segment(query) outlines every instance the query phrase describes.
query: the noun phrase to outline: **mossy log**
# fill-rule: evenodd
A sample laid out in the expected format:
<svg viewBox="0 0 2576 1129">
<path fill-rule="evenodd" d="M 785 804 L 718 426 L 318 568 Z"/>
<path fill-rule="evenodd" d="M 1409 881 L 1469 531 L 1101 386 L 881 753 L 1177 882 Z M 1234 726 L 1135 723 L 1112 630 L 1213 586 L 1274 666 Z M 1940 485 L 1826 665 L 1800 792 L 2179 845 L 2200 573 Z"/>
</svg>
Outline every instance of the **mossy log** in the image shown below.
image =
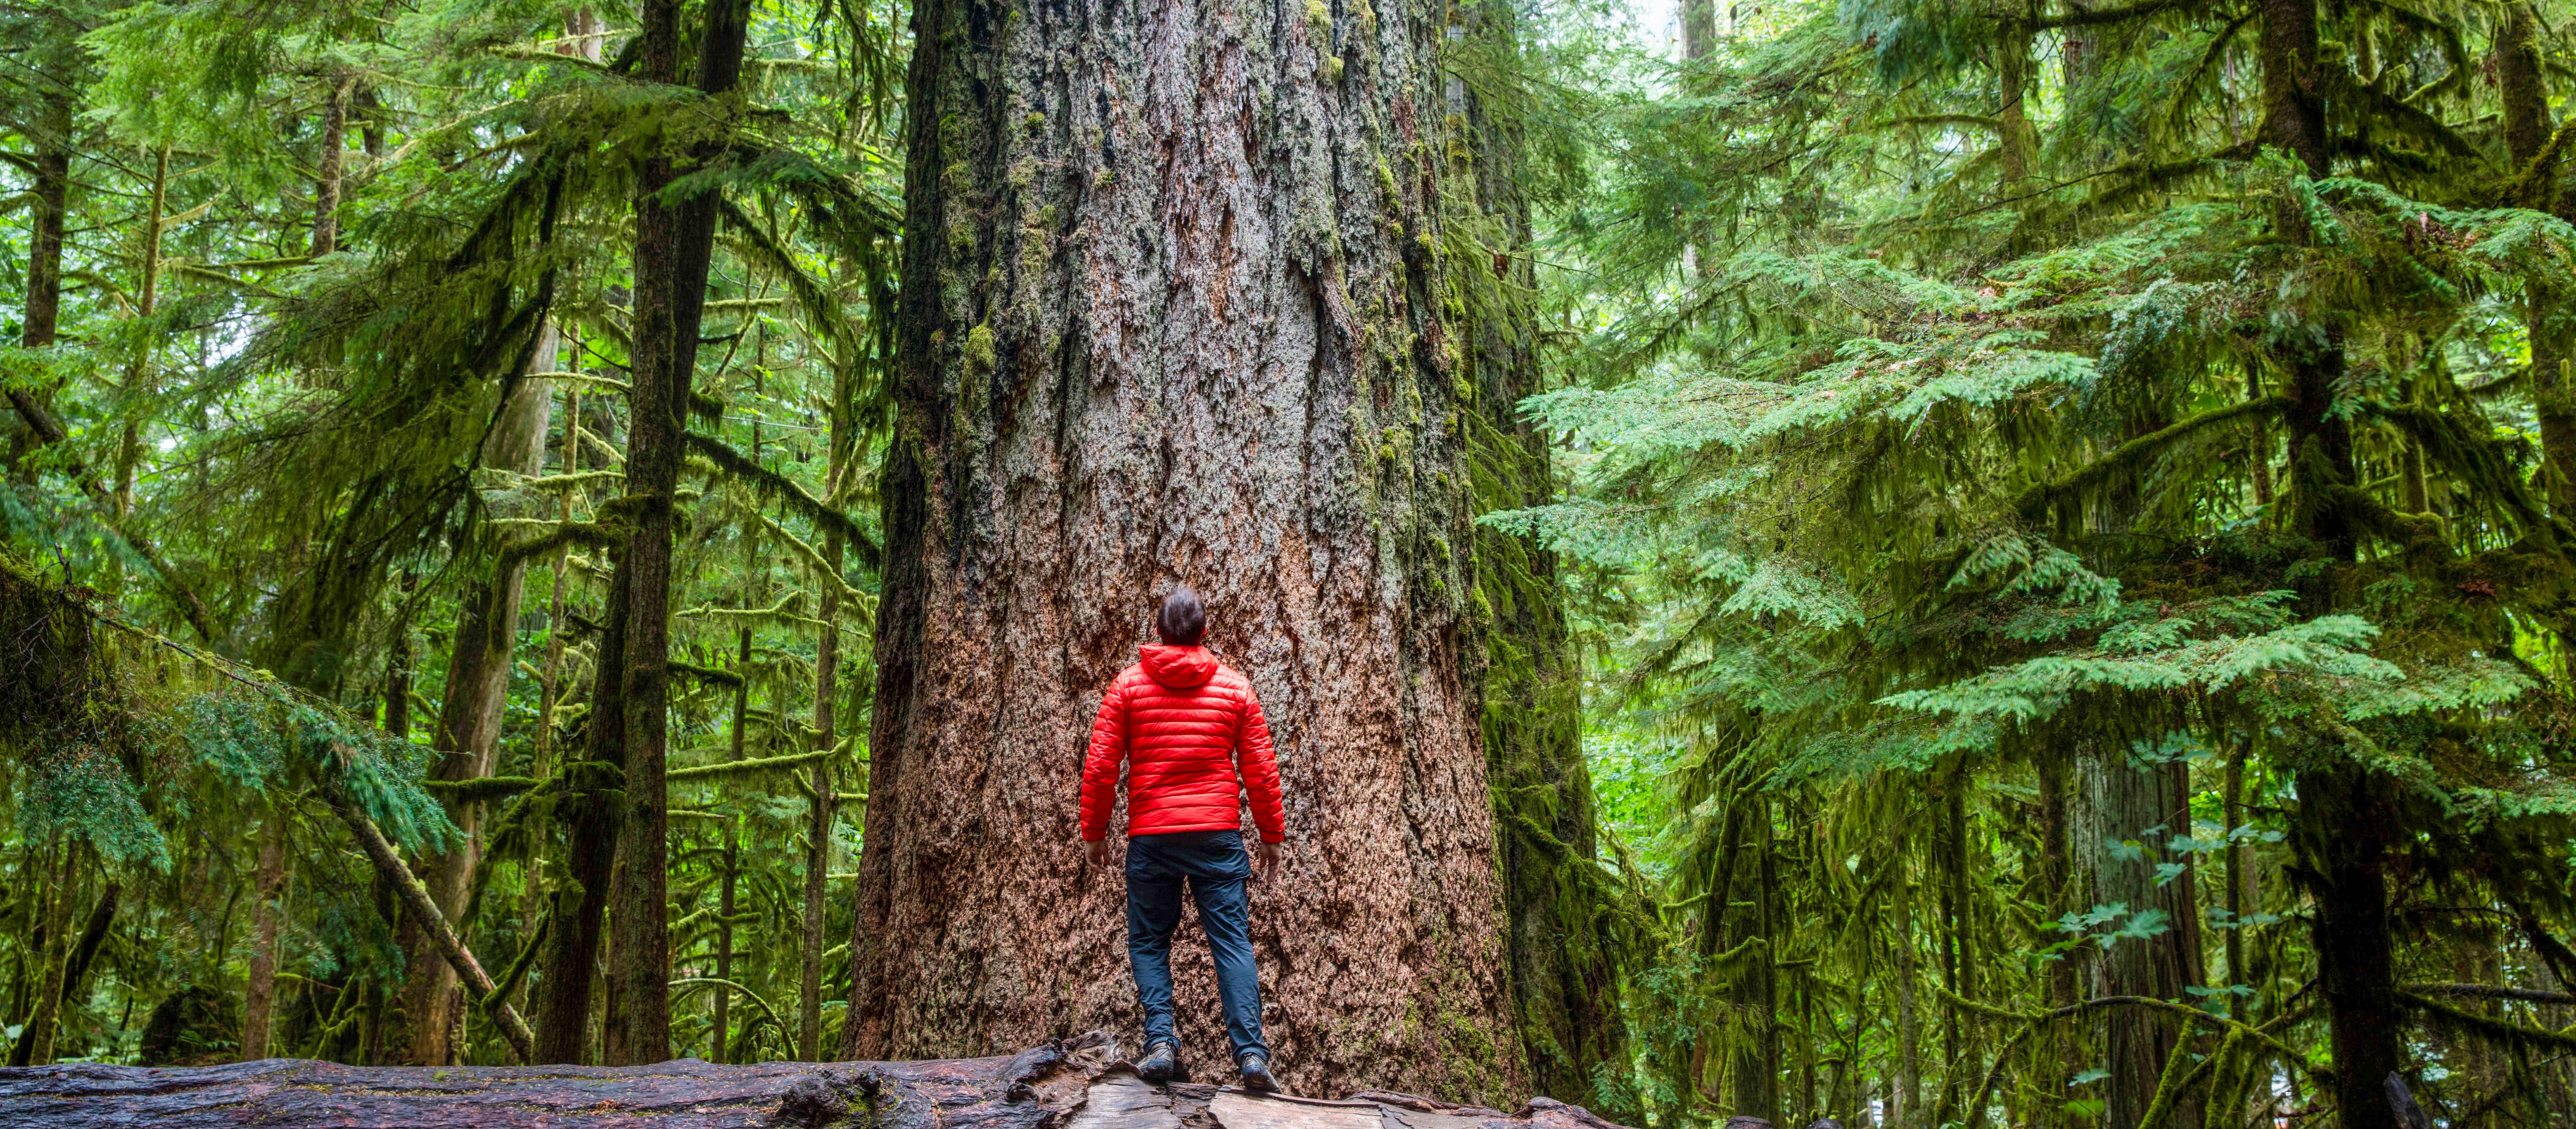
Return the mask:
<svg viewBox="0 0 2576 1129">
<path fill-rule="evenodd" d="M 1250 1094 L 1205 1084 L 1147 1085 L 1120 1059 L 1116 1040 L 1096 1032 L 1006 1057 L 898 1062 L 712 1064 L 693 1059 L 636 1067 L 356 1067 L 306 1060 L 267 1060 L 209 1067 L 153 1068 L 75 1064 L 0 1070 L 0 1129 L 69 1125 L 169 1129 L 324 1126 L 459 1129 L 652 1127 L 656 1129 L 823 1129 L 834 1126 L 911 1129 L 1621 1129 L 1581 1109 L 1538 1097 L 1516 1113 L 1367 1090 L 1336 1101 Z"/>
</svg>

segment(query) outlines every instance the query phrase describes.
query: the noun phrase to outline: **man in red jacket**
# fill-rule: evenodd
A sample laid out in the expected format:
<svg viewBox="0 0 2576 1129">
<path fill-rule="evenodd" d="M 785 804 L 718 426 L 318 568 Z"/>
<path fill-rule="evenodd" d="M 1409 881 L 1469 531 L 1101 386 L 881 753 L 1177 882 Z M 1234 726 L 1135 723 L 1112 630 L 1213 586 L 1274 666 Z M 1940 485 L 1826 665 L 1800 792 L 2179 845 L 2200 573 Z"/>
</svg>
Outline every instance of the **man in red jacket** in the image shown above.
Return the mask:
<svg viewBox="0 0 2576 1129">
<path fill-rule="evenodd" d="M 1242 675 L 1218 662 L 1203 646 L 1205 613 L 1198 595 L 1183 585 L 1164 600 L 1155 623 L 1163 645 L 1141 647 L 1141 661 L 1123 672 L 1105 693 L 1092 733 L 1081 784 L 1081 832 L 1091 866 L 1106 869 L 1110 855 L 1105 839 L 1123 762 L 1128 778 L 1127 916 L 1131 966 L 1145 1018 L 1146 1053 L 1136 1064 L 1145 1081 L 1163 1083 L 1178 1069 L 1169 956 L 1185 883 L 1194 897 L 1215 963 L 1223 1017 L 1245 1090 L 1276 1090 L 1261 1032 L 1258 974 L 1249 935 L 1246 881 L 1253 873 L 1240 833 L 1242 793 L 1247 793 L 1259 836 L 1260 882 L 1273 880 L 1284 832 L 1280 783 L 1272 746 L 1256 695 Z"/>
</svg>

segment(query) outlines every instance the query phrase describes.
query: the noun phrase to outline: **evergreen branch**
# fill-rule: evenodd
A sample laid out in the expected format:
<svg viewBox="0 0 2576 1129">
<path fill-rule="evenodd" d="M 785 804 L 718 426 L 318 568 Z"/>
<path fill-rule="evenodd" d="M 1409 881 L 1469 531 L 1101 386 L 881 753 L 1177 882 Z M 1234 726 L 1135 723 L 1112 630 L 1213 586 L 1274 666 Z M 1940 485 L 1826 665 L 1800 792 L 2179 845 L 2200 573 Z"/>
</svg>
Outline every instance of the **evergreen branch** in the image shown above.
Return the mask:
<svg viewBox="0 0 2576 1129">
<path fill-rule="evenodd" d="M 2431 461 L 2468 488 L 2471 497 L 2485 499 L 2528 529 L 2555 532 L 2547 512 L 2518 467 L 2512 453 L 2484 429 L 2484 420 L 2475 425 L 2458 415 L 2415 404 L 2369 404 L 2366 412 L 2395 426 Z"/>
<path fill-rule="evenodd" d="M 547 476 L 526 478 L 516 484 L 520 488 L 544 490 L 567 489 L 595 482 L 622 481 L 625 475 L 620 470 L 594 470 Z"/>
<path fill-rule="evenodd" d="M 395 852 L 371 820 L 354 806 L 334 782 L 325 782 L 323 797 L 350 829 L 380 876 L 395 888 L 409 914 L 465 982 L 482 998 L 497 999 L 496 986 L 457 936 L 426 889 Z M 509 1002 L 498 1000 L 494 1020 L 523 1063 L 535 1063 L 534 1036 Z"/>
<path fill-rule="evenodd" d="M 2184 5 L 2181 0 L 2139 0 L 2139 2 L 2117 8 L 2091 9 L 2070 6 L 2066 13 L 2019 22 L 2030 32 L 2105 25 L 2137 19 Z"/>
<path fill-rule="evenodd" d="M 833 749 L 768 758 L 748 759 L 696 767 L 668 770 L 664 779 L 671 781 L 715 779 L 791 768 L 833 756 L 839 750 Z"/>
<path fill-rule="evenodd" d="M 595 451 L 613 463 L 623 467 L 625 459 L 622 453 L 595 433 L 576 424 L 576 430 L 580 439 Z"/>
<path fill-rule="evenodd" d="M 575 382 L 607 387 L 623 394 L 631 391 L 631 383 L 612 378 L 584 372 L 559 370 L 527 374 L 529 379 L 543 379 Z"/>
<path fill-rule="evenodd" d="M 2303 1013 L 2289 1012 L 2258 1028 L 2192 1006 L 2155 997 L 2126 995 L 2098 997 L 2044 1012 L 2020 1012 L 1968 1000 L 1936 982 L 1929 987 L 1943 1001 L 1972 1012 L 1994 1018 L 2015 1020 L 2037 1026 L 2112 1007 L 2138 1007 L 2184 1017 L 2200 1024 L 2221 1031 L 2241 1030 L 2274 1050 L 2282 1059 L 2321 1081 L 2333 1078 L 2333 1068 L 2314 1065 L 2301 1053 L 2269 1033 L 2268 1028 L 2290 1022 Z"/>
<path fill-rule="evenodd" d="M 2001 122 L 1994 117 L 1981 115 L 1941 113 L 1903 116 L 1876 123 L 1870 128 L 1879 129 L 1888 129 L 1933 126 L 1968 126 L 1993 132 L 2001 129 Z"/>
<path fill-rule="evenodd" d="M 856 522 L 843 512 L 811 494 L 795 481 L 768 469 L 717 439 L 691 431 L 686 436 L 687 448 L 728 474 L 753 483 L 762 493 L 783 499 L 819 528 L 840 534 L 846 540 L 860 547 L 863 555 L 872 558 L 879 552 L 877 545 Z"/>
<path fill-rule="evenodd" d="M 671 672 L 686 675 L 702 682 L 735 688 L 743 683 L 741 676 L 733 672 L 701 666 L 677 660 L 666 660 L 666 666 Z"/>
<path fill-rule="evenodd" d="M 2168 128 L 2178 135 L 2189 136 L 2190 122 L 2186 111 L 2192 92 L 2199 90 L 2206 77 L 2221 71 L 2230 44 L 2238 33 L 2261 13 L 2260 7 L 2253 7 L 2234 18 L 2213 37 L 2189 74 L 2173 86 L 2174 92 L 2163 112 Z"/>
<path fill-rule="evenodd" d="M 508 798 L 535 788 L 544 782 L 536 778 L 519 776 L 490 776 L 451 781 L 437 780 L 422 780 L 422 786 L 451 804 L 472 803 Z"/>
<path fill-rule="evenodd" d="M 2409 1007 L 2427 1013 L 2438 1021 L 2493 1041 L 2524 1047 L 2552 1048 L 2562 1050 L 2576 1049 L 2576 1028 L 2560 1031 L 2529 1027 L 2447 1005 L 2413 992 L 2402 990 L 2396 993 L 2399 1001 Z"/>
<path fill-rule="evenodd" d="M 502 1004 L 515 992 L 533 965 L 533 961 L 553 922 L 554 914 L 550 907 L 522 945 L 518 953 L 499 979 L 493 991 L 476 1002 L 477 1009 L 489 1015 L 497 1005 Z"/>
<path fill-rule="evenodd" d="M 2478 149 L 2448 125 L 2424 110 L 2371 84 L 2354 81 L 2342 68 L 2321 68 L 2331 83 L 2342 88 L 2343 100 L 2377 116 L 2385 125 L 2402 135 L 2429 142 L 2454 157 L 2475 157 Z"/>
<path fill-rule="evenodd" d="M 751 515 L 767 530 L 790 546 L 805 562 L 818 581 L 834 585 L 838 588 L 843 599 L 862 611 L 868 610 L 871 602 L 866 595 L 851 586 L 838 575 L 822 552 L 788 530 L 766 514 L 758 511 L 750 511 Z"/>
<path fill-rule="evenodd" d="M 2572 116 L 2555 130 L 2542 148 L 2517 173 L 2499 194 L 2506 205 L 2545 211 L 2553 209 L 2557 192 L 2555 171 L 2561 154 L 2576 134 L 2576 116 Z"/>
<path fill-rule="evenodd" d="M 176 572 L 148 537 L 120 529 L 122 523 L 110 515 L 117 513 L 115 499 L 83 462 L 75 459 L 63 468 L 97 509 L 99 525 L 128 544 L 151 568 L 177 602 L 188 623 L 210 647 L 219 643 L 207 606 Z M 12 385 L 5 391 L 9 401 L 36 438 L 36 447 L 54 446 L 68 438 L 68 433 L 49 411 L 25 389 Z"/>
<path fill-rule="evenodd" d="M 763 998 L 750 989 L 730 980 L 711 977 L 692 977 L 671 980 L 668 986 L 674 988 L 689 986 L 721 986 L 740 993 L 761 1009 L 767 1016 L 770 1022 L 778 1026 L 781 1031 L 789 1030 L 778 1018 L 777 1014 Z"/>
<path fill-rule="evenodd" d="M 589 522 L 550 522 L 552 529 L 544 535 L 504 547 L 498 555 L 498 563 L 504 567 L 572 545 L 613 548 L 623 543 L 622 527 L 611 523 Z"/>
<path fill-rule="evenodd" d="M 2207 428 L 2251 416 L 2284 412 L 2295 405 L 2287 397 L 2270 397 L 2245 401 L 2207 412 L 2127 442 L 2097 460 L 2052 482 L 2040 483 L 2027 488 L 2014 503 L 2014 511 L 2027 520 L 2037 520 L 2048 507 L 2073 494 L 2097 487 L 2113 475 L 2135 468 L 2172 445 Z"/>
<path fill-rule="evenodd" d="M 2430 996 L 2444 995 L 2562 1005 L 2576 1004 L 2576 994 L 2564 992 L 2470 983 L 2444 983 L 2419 982 L 2400 985 L 2400 991 Z"/>
<path fill-rule="evenodd" d="M 775 240 L 764 227 L 729 200 L 719 197 L 719 209 L 728 224 L 740 235 L 746 248 L 781 278 L 810 321 L 825 330 L 841 363 L 847 364 L 858 355 L 857 336 L 840 306 L 817 280 L 803 270 L 790 251 Z"/>
</svg>

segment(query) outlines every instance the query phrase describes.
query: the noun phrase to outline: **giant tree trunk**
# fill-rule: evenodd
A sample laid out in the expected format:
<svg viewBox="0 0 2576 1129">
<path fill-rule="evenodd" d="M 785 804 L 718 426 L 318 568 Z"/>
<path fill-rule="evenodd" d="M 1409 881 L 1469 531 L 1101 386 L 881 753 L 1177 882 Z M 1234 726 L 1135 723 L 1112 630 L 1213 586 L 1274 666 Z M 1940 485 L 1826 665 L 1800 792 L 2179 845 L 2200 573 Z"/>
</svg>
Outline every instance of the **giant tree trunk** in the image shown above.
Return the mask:
<svg viewBox="0 0 2576 1129">
<path fill-rule="evenodd" d="M 1155 599 L 1178 580 L 1207 595 L 1212 645 L 1252 680 L 1271 719 L 1287 793 L 1288 858 L 1277 885 L 1255 891 L 1254 934 L 1267 979 L 1266 1031 L 1291 1086 L 1404 1085 L 1486 1096 L 1518 1088 L 1523 1066 L 1508 1001 L 1486 774 L 1466 672 L 1471 506 L 1463 484 L 1464 396 L 1436 209 L 1449 145 L 1434 58 L 1441 8 L 1417 0 L 1349 13 L 1231 0 L 1085 7 L 934 1 L 917 6 L 895 440 L 883 481 L 888 542 L 876 650 L 879 671 L 843 1057 L 977 1053 L 1091 1025 L 1134 1025 L 1118 875 L 1085 872 L 1075 838 L 1078 754 L 1101 691 L 1135 655 Z M 1211 1065 L 1224 1056 L 1205 950 L 1184 943 L 1176 949 L 1184 1053 Z"/>
<path fill-rule="evenodd" d="M 463 596 L 434 742 L 441 755 L 432 773 L 437 780 L 458 781 L 491 775 L 495 767 L 523 597 L 525 564 L 520 558 L 503 564 Z M 407 979 L 401 993 L 407 1030 L 397 1061 L 414 1065 L 445 1065 L 456 1060 L 457 1048 L 449 1044 L 463 1005 L 455 975 L 420 929 L 407 927 Z M 514 386 L 483 446 L 482 465 L 521 475 L 540 474 L 553 399 L 550 381 L 523 376 Z M 447 804 L 449 818 L 463 834 L 456 851 L 421 859 L 421 876 L 435 903 L 461 936 L 470 932 L 470 922 L 463 920 L 472 876 L 481 858 L 479 803 L 470 801 Z M 540 329 L 529 370 L 552 371 L 558 337 L 552 323 Z"/>
<path fill-rule="evenodd" d="M 669 1059 L 666 876 L 667 649 L 675 498 L 719 200 L 712 189 L 674 204 L 659 194 L 710 154 L 702 150 L 649 157 L 640 173 L 635 216 L 632 416 L 626 465 L 628 497 L 635 501 L 619 582 L 627 587 L 627 627 L 622 656 L 625 763 L 622 825 L 611 880 L 617 913 L 611 930 L 604 1060 L 615 1066 Z M 709 0 L 694 77 L 698 91 L 719 96 L 735 89 L 747 36 L 748 0 Z M 648 0 L 642 5 L 640 75 L 646 80 L 672 85 L 680 80 L 681 4 L 676 0 Z"/>
<path fill-rule="evenodd" d="M 2159 849 L 2167 836 L 2190 831 L 2187 798 L 2176 793 L 2168 766 L 2138 763 L 2116 744 L 2086 756 L 2082 767 L 2085 824 L 2078 840 L 2092 855 L 2087 868 L 2095 882 L 2094 904 L 2125 904 L 2133 912 L 2163 910 L 2168 929 L 2148 939 L 2125 939 L 2092 957 L 2095 996 L 2144 996 L 2192 1004 L 2185 988 L 2202 984 L 2197 933 L 2199 914 L 2187 881 L 2156 882 L 2156 866 L 2169 857 Z M 2176 1040 L 2190 1034 L 2178 1019 L 2143 1008 L 2112 1008 L 2101 1011 L 2099 1032 L 2105 1057 L 2104 1124 L 2135 1127 L 2147 1111 Z M 2178 1097 L 2168 1123 L 2147 1129 L 2181 1129 L 2202 1124 L 2199 1090 Z"/>
<path fill-rule="evenodd" d="M 1115 1039 L 1099 1032 L 1006 1057 L 817 1065 L 786 1062 L 730 1067 L 690 1061 L 649 1068 L 359 1068 L 299 1059 L 202 1068 L 146 1068 L 84 1064 L 0 1072 L 0 1129 L 86 1124 L 184 1129 L 232 1129 L 243 1124 L 496 1129 L 564 1129 L 651 1126 L 655 1129 L 808 1129 L 860 1125 L 888 1129 L 1168 1129 L 1187 1124 L 1212 1129 L 1620 1129 L 1582 1109 L 1538 1097 L 1514 1113 L 1386 1092 L 1364 1092 L 1340 1101 L 1247 1095 L 1206 1085 L 1147 1086 L 1120 1062 Z"/>
</svg>

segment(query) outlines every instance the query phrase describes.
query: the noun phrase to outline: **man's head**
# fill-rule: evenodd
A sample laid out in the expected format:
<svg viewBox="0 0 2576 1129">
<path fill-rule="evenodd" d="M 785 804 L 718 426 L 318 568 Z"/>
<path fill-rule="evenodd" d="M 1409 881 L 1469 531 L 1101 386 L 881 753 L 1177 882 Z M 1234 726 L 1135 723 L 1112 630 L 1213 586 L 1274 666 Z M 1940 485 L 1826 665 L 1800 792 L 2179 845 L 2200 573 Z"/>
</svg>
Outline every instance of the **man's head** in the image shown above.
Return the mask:
<svg viewBox="0 0 2576 1129">
<path fill-rule="evenodd" d="M 1205 611 L 1200 596 L 1186 584 L 1175 588 L 1164 600 L 1156 618 L 1156 629 L 1164 644 L 1180 646 L 1199 646 L 1203 641 L 1205 626 Z"/>
</svg>

